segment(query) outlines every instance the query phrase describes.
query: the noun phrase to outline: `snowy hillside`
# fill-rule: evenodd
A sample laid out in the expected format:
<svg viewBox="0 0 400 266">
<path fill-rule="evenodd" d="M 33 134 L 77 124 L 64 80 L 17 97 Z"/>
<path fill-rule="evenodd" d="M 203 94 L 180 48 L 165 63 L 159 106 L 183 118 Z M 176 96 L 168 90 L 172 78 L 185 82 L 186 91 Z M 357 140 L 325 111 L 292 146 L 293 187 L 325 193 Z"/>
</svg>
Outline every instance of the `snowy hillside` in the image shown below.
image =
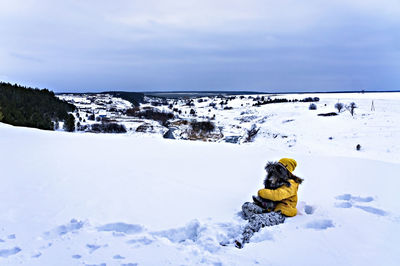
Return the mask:
<svg viewBox="0 0 400 266">
<path fill-rule="evenodd" d="M 0 176 L 2 184 L 0 188 L 0 265 L 285 265 L 397 265 L 399 257 L 400 221 L 399 189 L 400 155 L 400 93 L 383 93 L 379 94 L 319 94 L 318 110 L 308 110 L 309 103 L 272 104 L 246 109 L 261 118 L 267 115 L 254 142 L 237 145 L 223 142 L 217 143 L 165 139 L 155 134 L 105 134 L 53 132 L 14 127 L 0 123 Z M 250 200 L 261 186 L 265 174 L 264 167 L 267 160 L 277 160 L 282 157 L 296 158 L 298 165 L 294 174 L 306 179 L 299 189 L 298 216 L 287 219 L 284 224 L 264 229 L 253 237 L 250 243 L 240 250 L 231 245 L 224 247 L 218 243 L 236 238 L 246 223 L 238 214 L 242 203 Z M 338 100 L 346 104 L 353 101 L 359 106 L 353 118 L 347 110 L 334 117 L 321 117 L 316 114 L 332 112 Z M 242 111 L 232 109 L 219 112 L 229 126 Z M 354 149 L 357 144 L 361 145 L 361 151 Z M 373 99 L 375 111 L 370 111 Z"/>
<path fill-rule="evenodd" d="M 151 134 L 155 137 L 161 137 L 170 130 L 173 138 L 180 139 L 193 139 L 216 142 L 245 143 L 250 130 L 254 128 L 257 133 L 251 141 L 261 144 L 266 144 L 272 148 L 311 153 L 316 152 L 331 155 L 334 148 L 336 155 L 349 155 L 357 157 L 374 159 L 378 157 L 387 161 L 397 161 L 393 154 L 400 154 L 400 143 L 392 140 L 400 139 L 400 131 L 396 130 L 398 122 L 398 114 L 400 110 L 400 93 L 327 93 L 325 94 L 291 94 L 279 95 L 273 94 L 238 96 L 214 96 L 195 98 L 168 99 L 147 98 L 148 103 L 142 104 L 140 110 L 153 110 L 172 114 L 174 118 L 164 122 L 127 115 L 126 111 L 132 107 L 130 103 L 119 98 L 104 94 L 96 95 L 59 95 L 60 98 L 75 104 L 79 111 L 75 115 L 78 121 L 77 132 L 83 132 L 103 120 L 115 122 L 125 127 L 129 134 L 136 135 L 147 135 Z M 200 135 L 190 125 L 197 121 L 209 121 L 215 126 L 214 130 Z M 357 105 L 353 117 L 345 107 L 353 102 Z M 273 100 L 283 99 L 295 102 L 264 104 L 267 100 Z M 318 102 L 299 102 L 298 100 L 319 98 Z M 336 103 L 341 103 L 345 106 L 339 113 L 335 107 Z M 337 116 L 318 116 L 329 113 L 337 113 Z M 356 152 L 355 147 L 361 144 L 361 152 Z M 314 104 L 317 110 L 309 110 L 310 104 Z M 89 120 L 91 115 L 96 121 Z"/>
</svg>

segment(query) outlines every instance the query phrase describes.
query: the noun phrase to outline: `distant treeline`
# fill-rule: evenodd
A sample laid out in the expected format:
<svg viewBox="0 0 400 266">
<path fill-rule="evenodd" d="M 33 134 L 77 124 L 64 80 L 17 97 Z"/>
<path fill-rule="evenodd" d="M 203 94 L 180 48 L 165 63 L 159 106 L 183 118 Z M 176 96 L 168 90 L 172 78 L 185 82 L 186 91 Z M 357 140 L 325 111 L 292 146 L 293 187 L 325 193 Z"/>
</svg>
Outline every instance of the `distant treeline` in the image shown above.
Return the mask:
<svg viewBox="0 0 400 266">
<path fill-rule="evenodd" d="M 260 97 L 262 98 L 256 98 L 253 100 L 258 102 L 252 105 L 255 106 L 259 106 L 267 104 L 277 103 L 296 102 L 317 102 L 320 100 L 319 97 L 308 97 L 300 100 L 296 99 L 277 98 L 273 99 L 269 98 L 269 96 L 266 100 L 264 96 Z"/>
<path fill-rule="evenodd" d="M 130 102 L 135 106 L 137 106 L 141 105 L 139 104 L 144 102 L 144 93 L 133 92 L 115 91 L 112 91 L 108 92 L 102 92 L 104 93 L 112 95 L 112 96 L 121 98 Z"/>
<path fill-rule="evenodd" d="M 163 125 L 166 125 L 167 121 L 174 118 L 174 114 L 169 112 L 163 112 L 156 110 L 152 109 L 142 110 L 141 112 L 140 108 L 136 107 L 134 108 L 129 109 L 126 111 L 126 115 L 131 116 L 137 117 L 141 118 L 154 120 L 159 122 Z"/>
<path fill-rule="evenodd" d="M 73 115 L 68 115 L 68 112 L 71 112 L 75 110 L 75 106 L 56 98 L 54 92 L 44 89 L 36 89 L 24 87 L 16 84 L 13 85 L 9 83 L 0 82 L 0 121 L 11 125 L 31 127 L 48 130 L 54 130 L 54 128 L 58 126 L 53 123 L 53 121 L 65 121 L 69 124 L 73 125 L 74 121 L 69 121 L 73 119 Z"/>
</svg>

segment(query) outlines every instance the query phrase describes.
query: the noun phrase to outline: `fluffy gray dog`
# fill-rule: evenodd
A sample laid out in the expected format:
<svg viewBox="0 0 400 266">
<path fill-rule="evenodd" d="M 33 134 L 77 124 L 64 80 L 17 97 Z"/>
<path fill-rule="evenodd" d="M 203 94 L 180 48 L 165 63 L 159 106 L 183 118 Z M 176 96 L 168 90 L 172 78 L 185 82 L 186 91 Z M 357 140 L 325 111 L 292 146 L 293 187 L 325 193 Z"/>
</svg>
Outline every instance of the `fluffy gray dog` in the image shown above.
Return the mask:
<svg viewBox="0 0 400 266">
<path fill-rule="evenodd" d="M 276 189 L 284 185 L 290 187 L 291 185 L 289 181 L 292 177 L 291 173 L 279 162 L 268 162 L 265 168 L 267 175 L 264 181 L 264 187 L 267 189 Z M 253 200 L 257 205 L 261 207 L 268 212 L 270 212 L 274 210 L 276 206 L 279 202 L 272 201 L 270 200 L 264 199 L 258 196 L 253 196 Z"/>
</svg>

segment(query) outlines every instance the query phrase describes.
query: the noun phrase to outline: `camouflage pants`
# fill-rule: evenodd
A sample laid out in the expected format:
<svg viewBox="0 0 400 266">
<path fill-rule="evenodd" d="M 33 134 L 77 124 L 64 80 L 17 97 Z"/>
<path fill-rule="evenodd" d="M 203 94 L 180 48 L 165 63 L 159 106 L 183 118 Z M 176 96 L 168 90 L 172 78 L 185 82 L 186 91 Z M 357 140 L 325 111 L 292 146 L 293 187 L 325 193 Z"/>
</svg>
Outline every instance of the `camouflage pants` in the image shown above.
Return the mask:
<svg viewBox="0 0 400 266">
<path fill-rule="evenodd" d="M 242 205 L 243 214 L 244 218 L 250 222 L 246 225 L 242 234 L 239 238 L 235 243 L 238 248 L 242 248 L 245 243 L 249 243 L 251 237 L 263 227 L 277 225 L 283 223 L 286 217 L 279 212 L 275 212 L 263 213 L 264 209 L 260 207 L 253 203 L 247 202 Z"/>
</svg>

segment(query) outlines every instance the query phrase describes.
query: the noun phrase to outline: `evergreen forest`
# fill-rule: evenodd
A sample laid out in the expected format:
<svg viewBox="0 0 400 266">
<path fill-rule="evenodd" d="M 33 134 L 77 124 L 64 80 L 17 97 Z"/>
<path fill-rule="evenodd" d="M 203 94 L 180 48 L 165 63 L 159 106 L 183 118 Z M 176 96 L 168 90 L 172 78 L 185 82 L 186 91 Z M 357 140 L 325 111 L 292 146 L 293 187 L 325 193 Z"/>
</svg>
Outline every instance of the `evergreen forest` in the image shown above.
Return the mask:
<svg viewBox="0 0 400 266">
<path fill-rule="evenodd" d="M 74 116 L 67 113 L 75 110 L 75 106 L 59 99 L 55 96 L 54 92 L 44 89 L 31 88 L 9 83 L 0 82 L 0 122 L 18 126 L 32 127 L 47 130 L 54 130 L 54 128 L 58 126 L 58 121 L 66 121 L 73 125 L 74 125 L 74 121 L 70 121 Z M 71 131 L 68 127 L 66 131 Z"/>
</svg>

